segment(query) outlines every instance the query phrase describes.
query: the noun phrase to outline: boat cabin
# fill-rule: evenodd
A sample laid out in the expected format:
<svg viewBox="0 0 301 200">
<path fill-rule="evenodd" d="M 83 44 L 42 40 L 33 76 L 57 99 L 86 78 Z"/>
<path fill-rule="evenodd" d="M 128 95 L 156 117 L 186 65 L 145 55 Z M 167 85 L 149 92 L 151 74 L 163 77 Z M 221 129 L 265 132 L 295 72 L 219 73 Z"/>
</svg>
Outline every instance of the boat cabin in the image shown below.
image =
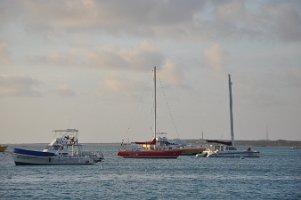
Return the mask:
<svg viewBox="0 0 301 200">
<path fill-rule="evenodd" d="M 56 130 L 52 131 L 54 132 L 53 140 L 47 145 L 43 151 L 44 152 L 50 152 L 63 154 L 67 154 L 71 151 L 72 153 L 77 152 L 81 150 L 81 145 L 78 144 L 78 130 L 74 129 L 68 129 L 66 130 Z"/>
</svg>

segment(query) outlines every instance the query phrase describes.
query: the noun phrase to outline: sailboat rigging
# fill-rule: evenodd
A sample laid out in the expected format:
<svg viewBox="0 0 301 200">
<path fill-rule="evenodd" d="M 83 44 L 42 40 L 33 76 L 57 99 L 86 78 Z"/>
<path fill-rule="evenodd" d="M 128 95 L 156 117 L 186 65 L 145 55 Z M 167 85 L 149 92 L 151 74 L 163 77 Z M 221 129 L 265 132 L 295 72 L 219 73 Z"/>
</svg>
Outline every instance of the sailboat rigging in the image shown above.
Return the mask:
<svg viewBox="0 0 301 200">
<path fill-rule="evenodd" d="M 153 138 L 151 141 L 143 142 L 134 142 L 128 145 L 128 144 L 121 143 L 121 148 L 117 155 L 122 157 L 125 158 L 177 158 L 182 152 L 182 150 L 178 149 L 173 149 L 166 146 L 161 146 L 157 145 L 157 140 L 156 142 L 157 134 L 157 93 L 156 72 L 156 67 L 154 67 L 154 127 Z M 138 145 L 138 146 L 133 147 L 133 144 Z"/>
<path fill-rule="evenodd" d="M 238 150 L 234 145 L 234 130 L 233 109 L 232 88 L 231 74 L 228 74 L 229 93 L 229 97 L 230 117 L 230 125 L 231 141 L 210 140 L 207 140 L 208 143 L 212 143 L 216 145 L 211 144 L 206 150 L 201 153 L 203 154 L 197 154 L 197 157 L 201 156 L 204 157 L 255 157 L 259 158 L 259 152 L 251 149 L 250 147 L 246 150 Z"/>
</svg>

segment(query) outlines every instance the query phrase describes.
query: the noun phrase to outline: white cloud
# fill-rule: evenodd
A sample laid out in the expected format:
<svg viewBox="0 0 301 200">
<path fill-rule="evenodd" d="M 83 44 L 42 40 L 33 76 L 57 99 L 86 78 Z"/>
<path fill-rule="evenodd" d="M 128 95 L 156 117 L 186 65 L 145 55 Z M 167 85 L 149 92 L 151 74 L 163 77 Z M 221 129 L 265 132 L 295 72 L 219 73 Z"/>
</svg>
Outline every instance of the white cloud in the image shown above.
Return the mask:
<svg viewBox="0 0 301 200">
<path fill-rule="evenodd" d="M 120 94 L 124 94 L 129 93 L 133 94 L 137 92 L 141 92 L 143 90 L 149 90 L 152 82 L 152 77 L 151 79 L 153 65 L 147 71 L 146 69 L 144 74 L 141 74 L 139 70 L 137 71 L 133 71 L 126 75 L 121 75 L 117 72 L 113 72 L 112 75 L 105 77 L 102 81 L 100 85 L 99 91 L 101 95 L 111 93 Z M 180 68 L 170 61 L 172 60 L 166 59 L 162 66 L 157 67 L 157 77 L 168 86 L 184 86 L 184 75 Z"/>
<path fill-rule="evenodd" d="M 37 87 L 41 84 L 40 82 L 27 76 L 21 75 L 16 76 L 4 75 L 0 75 L 0 97 L 37 97 L 42 95 L 41 91 L 39 91 Z"/>
<path fill-rule="evenodd" d="M 136 79 L 131 78 L 127 76 L 122 76 L 117 74 L 113 74 L 104 78 L 100 83 L 98 87 L 97 94 L 100 98 L 107 100 L 111 102 L 117 102 L 121 99 L 125 100 L 130 99 L 131 101 L 134 100 L 139 100 L 139 99 L 143 90 L 149 90 L 148 85 L 147 83 L 142 80 Z"/>
<path fill-rule="evenodd" d="M 207 63 L 208 64 L 216 70 L 221 70 L 223 65 L 224 65 L 225 59 L 225 53 L 219 44 L 213 44 L 212 46 L 204 50 L 203 52 L 205 60 Z"/>
<path fill-rule="evenodd" d="M 39 64 L 56 66 L 59 67 L 73 66 L 84 67 L 89 67 L 103 69 L 121 69 L 125 70 L 146 71 L 150 69 L 155 65 L 163 65 L 165 59 L 166 59 L 162 52 L 150 43 L 146 42 L 142 42 L 141 44 L 135 47 L 131 48 L 110 48 L 95 50 L 90 49 L 86 48 L 71 48 L 65 52 L 53 52 L 46 55 L 35 56 L 31 61 Z"/>
<path fill-rule="evenodd" d="M 162 65 L 163 62 L 165 58 L 162 52 L 159 51 L 156 47 L 151 44 L 147 42 L 142 42 L 140 45 L 134 48 L 130 49 L 122 49 L 119 54 L 121 58 L 123 58 L 128 64 L 129 68 L 135 69 L 138 70 L 148 70 L 155 65 Z"/>
<path fill-rule="evenodd" d="M 184 84 L 184 75 L 180 68 L 175 65 L 172 61 L 167 59 L 162 67 L 159 72 L 159 77 L 161 77 L 161 80 L 167 83 L 168 85 L 179 86 Z"/>
<path fill-rule="evenodd" d="M 0 64 L 8 64 L 10 63 L 10 59 L 7 48 L 7 45 L 6 45 L 2 43 L 0 43 Z"/>
<path fill-rule="evenodd" d="M 71 90 L 67 84 L 61 84 L 63 85 L 59 85 L 56 89 L 56 93 L 61 96 L 64 97 L 72 97 L 76 95 L 74 91 L 72 89 Z"/>
</svg>

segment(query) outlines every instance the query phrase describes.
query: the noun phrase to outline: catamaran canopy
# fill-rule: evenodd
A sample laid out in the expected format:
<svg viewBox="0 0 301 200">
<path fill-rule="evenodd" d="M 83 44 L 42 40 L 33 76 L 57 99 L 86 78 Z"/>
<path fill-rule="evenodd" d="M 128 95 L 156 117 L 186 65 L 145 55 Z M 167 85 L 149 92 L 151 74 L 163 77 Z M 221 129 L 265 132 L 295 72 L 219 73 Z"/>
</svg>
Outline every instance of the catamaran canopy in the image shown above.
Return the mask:
<svg viewBox="0 0 301 200">
<path fill-rule="evenodd" d="M 217 143 L 226 145 L 231 146 L 232 146 L 232 142 L 231 141 L 227 141 L 215 140 L 205 140 L 209 143 Z"/>
</svg>

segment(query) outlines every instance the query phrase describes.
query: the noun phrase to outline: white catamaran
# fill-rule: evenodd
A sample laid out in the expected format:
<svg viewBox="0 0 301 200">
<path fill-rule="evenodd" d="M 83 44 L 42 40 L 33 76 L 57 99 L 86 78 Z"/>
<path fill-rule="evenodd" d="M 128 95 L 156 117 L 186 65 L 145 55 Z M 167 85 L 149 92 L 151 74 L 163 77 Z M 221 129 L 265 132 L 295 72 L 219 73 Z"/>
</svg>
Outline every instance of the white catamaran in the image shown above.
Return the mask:
<svg viewBox="0 0 301 200">
<path fill-rule="evenodd" d="M 87 151 L 83 151 L 83 146 L 78 143 L 78 130 L 74 129 L 68 129 L 64 130 L 54 130 L 54 137 L 51 143 L 47 145 L 43 151 L 36 151 L 18 148 L 15 148 L 13 154 L 13 158 L 16 165 L 90 165 L 94 164 L 103 160 L 103 155 L 100 151 L 96 152 Z"/>
<path fill-rule="evenodd" d="M 208 140 L 206 141 L 210 144 L 207 149 L 200 154 L 195 155 L 198 157 L 238 157 L 242 158 L 247 157 L 253 157 L 258 158 L 260 153 L 258 151 L 252 150 L 249 146 L 249 148 L 245 150 L 241 150 L 237 149 L 234 145 L 234 131 L 233 114 L 233 110 L 232 89 L 232 85 L 231 78 L 230 74 L 228 75 L 229 81 L 229 88 L 230 108 L 230 125 L 231 137 L 231 141 Z"/>
</svg>

